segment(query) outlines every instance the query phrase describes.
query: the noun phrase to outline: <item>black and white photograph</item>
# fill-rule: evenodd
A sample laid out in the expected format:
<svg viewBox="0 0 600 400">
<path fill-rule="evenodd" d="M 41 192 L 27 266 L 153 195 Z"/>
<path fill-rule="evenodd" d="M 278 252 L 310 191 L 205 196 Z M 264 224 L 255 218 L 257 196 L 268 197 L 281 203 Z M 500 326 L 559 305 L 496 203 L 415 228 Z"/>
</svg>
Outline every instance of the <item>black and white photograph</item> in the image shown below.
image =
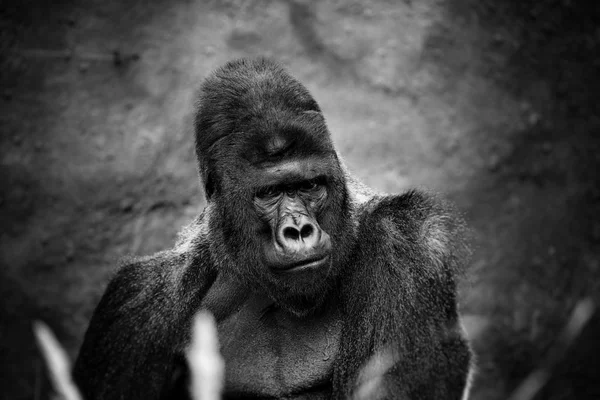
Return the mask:
<svg viewBox="0 0 600 400">
<path fill-rule="evenodd" d="M 600 2 L 575 0 L 3 0 L 0 15 L 0 400 L 600 400 L 600 41 Z"/>
</svg>

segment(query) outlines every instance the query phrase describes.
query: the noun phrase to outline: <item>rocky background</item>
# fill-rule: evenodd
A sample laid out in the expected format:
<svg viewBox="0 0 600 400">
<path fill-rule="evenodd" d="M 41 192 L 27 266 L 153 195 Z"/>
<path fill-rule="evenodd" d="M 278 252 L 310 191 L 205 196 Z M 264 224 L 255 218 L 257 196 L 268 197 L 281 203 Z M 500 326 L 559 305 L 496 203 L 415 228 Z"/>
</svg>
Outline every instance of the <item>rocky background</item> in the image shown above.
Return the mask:
<svg viewBox="0 0 600 400">
<path fill-rule="evenodd" d="M 265 55 L 278 59 L 311 90 L 324 111 L 335 141 L 350 168 L 370 186 L 389 193 L 424 186 L 445 194 L 458 204 L 475 231 L 474 260 L 461 285 L 461 310 L 478 359 L 479 371 L 472 396 L 477 400 L 505 399 L 535 371 L 549 373 L 536 399 L 599 399 L 600 356 L 600 317 L 593 313 L 600 300 L 600 183 L 597 178 L 600 154 L 600 8 L 590 2 L 571 0 L 403 0 L 333 0 L 313 1 L 239 0 L 74 1 L 6 0 L 0 7 L 0 366 L 1 399 L 48 399 L 48 380 L 30 328 L 34 318 L 47 322 L 74 358 L 93 309 L 120 257 L 147 254 L 172 246 L 178 230 L 200 212 L 204 204 L 194 159 L 191 121 L 195 88 L 214 68 L 235 57 Z"/>
</svg>

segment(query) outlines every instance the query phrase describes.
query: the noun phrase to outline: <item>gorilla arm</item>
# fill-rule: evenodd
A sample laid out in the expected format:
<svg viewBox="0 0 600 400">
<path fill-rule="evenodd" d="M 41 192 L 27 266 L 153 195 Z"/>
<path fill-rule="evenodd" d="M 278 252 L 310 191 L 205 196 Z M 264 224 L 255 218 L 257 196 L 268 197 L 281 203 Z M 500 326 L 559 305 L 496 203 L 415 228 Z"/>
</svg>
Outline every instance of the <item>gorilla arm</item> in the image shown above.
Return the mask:
<svg viewBox="0 0 600 400">
<path fill-rule="evenodd" d="M 341 292 L 346 306 L 340 351 L 334 374 L 334 393 L 339 395 L 335 398 L 372 399 L 460 399 L 465 388 L 470 365 L 471 354 L 458 320 L 456 297 L 456 275 L 464 262 L 468 251 L 464 243 L 465 228 L 460 219 L 452 214 L 450 208 L 430 195 L 412 191 L 404 194 L 373 200 L 359 218 L 358 239 L 358 251 L 353 258 L 352 270 L 344 281 Z"/>
<path fill-rule="evenodd" d="M 167 251 L 124 265 L 109 284 L 107 289 L 95 311 L 84 339 L 74 370 L 74 377 L 86 400 L 101 399 L 158 399 L 168 385 L 176 355 L 182 351 L 193 315 L 215 278 L 213 273 L 208 272 L 207 264 L 197 260 L 207 260 L 208 254 L 198 250 L 195 261 L 186 253 Z"/>
</svg>

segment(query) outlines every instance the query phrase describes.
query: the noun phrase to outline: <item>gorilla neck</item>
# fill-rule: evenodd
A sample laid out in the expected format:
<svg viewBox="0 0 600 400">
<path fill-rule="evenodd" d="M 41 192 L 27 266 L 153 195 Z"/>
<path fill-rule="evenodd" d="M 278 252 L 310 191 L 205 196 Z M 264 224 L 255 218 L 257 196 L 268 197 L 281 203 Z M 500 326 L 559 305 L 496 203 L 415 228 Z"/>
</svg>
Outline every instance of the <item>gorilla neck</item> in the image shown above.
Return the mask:
<svg viewBox="0 0 600 400">
<path fill-rule="evenodd" d="M 254 282 L 250 282 L 242 276 L 233 272 L 233 265 L 225 265 L 221 263 L 218 267 L 217 277 L 210 291 L 202 301 L 202 306 L 213 313 L 217 321 L 226 318 L 253 298 L 253 302 L 259 301 L 265 306 L 265 310 L 288 314 L 292 317 L 301 319 L 317 317 L 324 312 L 330 312 L 338 307 L 339 300 L 335 288 L 326 288 L 318 296 L 308 297 L 299 295 L 294 296 L 284 290 L 272 290 Z"/>
<path fill-rule="evenodd" d="M 298 318 L 303 318 L 318 315 L 324 311 L 324 308 L 329 308 L 333 302 L 327 300 L 332 296 L 332 290 L 327 290 L 321 295 L 317 297 L 313 297 L 309 298 L 300 296 L 296 297 L 279 297 L 275 295 L 269 295 L 269 297 L 274 303 L 274 307 L 278 308 Z"/>
</svg>

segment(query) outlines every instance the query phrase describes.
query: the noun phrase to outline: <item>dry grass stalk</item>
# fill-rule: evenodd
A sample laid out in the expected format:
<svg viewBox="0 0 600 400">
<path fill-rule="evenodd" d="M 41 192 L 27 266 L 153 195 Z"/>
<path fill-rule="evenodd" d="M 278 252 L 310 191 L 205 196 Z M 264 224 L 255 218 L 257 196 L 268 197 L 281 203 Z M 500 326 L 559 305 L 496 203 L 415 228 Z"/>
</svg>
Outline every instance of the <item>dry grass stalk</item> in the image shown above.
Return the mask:
<svg viewBox="0 0 600 400">
<path fill-rule="evenodd" d="M 196 316 L 193 323 L 191 344 L 187 351 L 187 358 L 190 370 L 191 381 L 190 392 L 194 400 L 217 400 L 221 398 L 225 364 L 219 352 L 218 334 L 215 321 L 211 314 L 202 310 Z"/>
<path fill-rule="evenodd" d="M 47 365 L 51 381 L 54 389 L 59 398 L 63 400 L 83 400 L 78 389 L 74 383 L 71 376 L 71 369 L 69 359 L 65 351 L 58 342 L 50 329 L 43 322 L 37 321 L 33 324 L 34 334 Z"/>
<path fill-rule="evenodd" d="M 595 310 L 595 304 L 591 298 L 586 298 L 579 301 L 574 308 L 571 314 L 570 318 L 557 340 L 556 344 L 550 350 L 545 360 L 539 368 L 531 373 L 513 392 L 508 400 L 531 400 L 547 383 L 553 369 L 562 359 L 588 323 L 593 315 Z"/>
</svg>

